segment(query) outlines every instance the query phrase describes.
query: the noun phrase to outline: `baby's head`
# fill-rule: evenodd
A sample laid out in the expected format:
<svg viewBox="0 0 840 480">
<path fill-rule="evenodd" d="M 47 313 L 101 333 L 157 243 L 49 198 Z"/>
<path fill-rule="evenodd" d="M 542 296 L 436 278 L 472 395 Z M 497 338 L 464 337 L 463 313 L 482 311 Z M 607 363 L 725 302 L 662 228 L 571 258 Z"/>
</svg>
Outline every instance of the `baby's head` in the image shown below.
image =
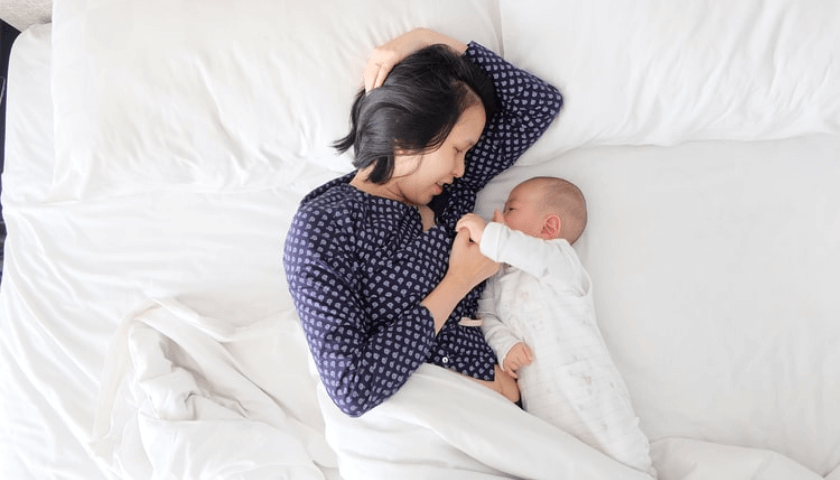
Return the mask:
<svg viewBox="0 0 840 480">
<path fill-rule="evenodd" d="M 510 193 L 503 210 L 504 223 L 509 227 L 535 237 L 546 239 L 564 238 L 572 245 L 583 232 L 587 223 L 587 213 L 585 197 L 579 188 L 566 180 L 554 177 L 534 177 L 519 184 Z"/>
</svg>

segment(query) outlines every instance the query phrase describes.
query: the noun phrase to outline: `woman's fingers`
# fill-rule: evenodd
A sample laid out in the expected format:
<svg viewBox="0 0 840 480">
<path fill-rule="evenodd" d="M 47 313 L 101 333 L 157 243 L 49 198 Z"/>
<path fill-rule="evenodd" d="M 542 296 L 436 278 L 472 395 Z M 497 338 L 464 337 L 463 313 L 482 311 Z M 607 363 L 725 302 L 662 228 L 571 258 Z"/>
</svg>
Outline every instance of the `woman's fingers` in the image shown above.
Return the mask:
<svg viewBox="0 0 840 480">
<path fill-rule="evenodd" d="M 393 65 L 389 63 L 383 63 L 381 64 L 373 85 L 372 88 L 377 88 L 383 85 L 383 83 L 393 67 Z"/>
<path fill-rule="evenodd" d="M 463 54 L 468 45 L 455 39 L 426 28 L 417 28 L 390 40 L 373 51 L 366 66 L 364 75 L 365 85 L 365 91 L 368 92 L 383 85 L 385 80 L 395 66 L 407 56 L 427 46 L 440 43 L 447 45 L 457 53 Z"/>
<path fill-rule="evenodd" d="M 365 92 L 370 92 L 374 87 L 379 70 L 380 66 L 379 64 L 375 64 L 369 63 L 366 67 L 364 75 L 364 84 Z"/>
<path fill-rule="evenodd" d="M 463 247 L 469 246 L 470 239 L 469 236 L 469 229 L 461 227 L 456 229 L 456 235 L 452 245 L 460 245 Z"/>
<path fill-rule="evenodd" d="M 395 64 L 392 60 L 385 59 L 386 54 L 373 54 L 366 67 L 364 76 L 365 86 L 365 91 L 368 92 L 381 86 Z"/>
<path fill-rule="evenodd" d="M 369 58 L 364 73 L 365 87 L 366 93 L 381 86 L 395 65 L 408 55 L 413 52 L 416 48 L 407 45 L 406 37 L 411 37 L 408 35 L 396 38 L 374 49 Z"/>
<path fill-rule="evenodd" d="M 498 269 L 499 264 L 490 259 L 482 254 L 478 244 L 471 242 L 469 230 L 461 227 L 458 231 L 454 240 L 450 256 L 450 269 L 459 272 L 458 274 L 473 287 L 494 274 Z"/>
<path fill-rule="evenodd" d="M 442 35 L 424 28 L 417 28 L 392 39 L 374 50 L 369 58 L 365 70 L 365 90 L 368 92 L 383 85 L 385 80 L 393 68 L 406 57 L 424 47 L 431 44 Z"/>
<path fill-rule="evenodd" d="M 516 403 L 520 398 L 520 393 L 515 378 L 505 371 L 497 364 L 494 369 L 496 374 L 494 382 L 497 385 L 498 391 L 511 401 Z"/>
</svg>

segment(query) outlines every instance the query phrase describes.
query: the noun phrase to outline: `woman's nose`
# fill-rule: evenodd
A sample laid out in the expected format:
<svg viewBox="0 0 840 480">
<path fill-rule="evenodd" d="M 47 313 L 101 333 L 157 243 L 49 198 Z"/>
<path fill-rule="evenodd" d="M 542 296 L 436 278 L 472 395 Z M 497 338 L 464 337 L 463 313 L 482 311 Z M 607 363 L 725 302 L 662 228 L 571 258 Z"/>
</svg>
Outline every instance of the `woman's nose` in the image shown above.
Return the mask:
<svg viewBox="0 0 840 480">
<path fill-rule="evenodd" d="M 464 156 L 459 155 L 455 163 L 455 167 L 452 173 L 457 179 L 463 176 L 465 172 L 465 160 Z"/>
</svg>

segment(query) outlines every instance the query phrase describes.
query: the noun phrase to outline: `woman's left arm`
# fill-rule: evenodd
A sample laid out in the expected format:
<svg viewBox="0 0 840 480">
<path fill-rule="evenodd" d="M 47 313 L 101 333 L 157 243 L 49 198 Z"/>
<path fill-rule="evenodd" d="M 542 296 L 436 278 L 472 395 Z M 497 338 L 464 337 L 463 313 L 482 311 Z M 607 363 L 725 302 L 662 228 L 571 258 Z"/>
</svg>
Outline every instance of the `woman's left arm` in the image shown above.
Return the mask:
<svg viewBox="0 0 840 480">
<path fill-rule="evenodd" d="M 467 183 L 476 191 L 480 189 L 496 175 L 515 163 L 525 150 L 535 143 L 546 130 L 558 114 L 563 104 L 563 98 L 558 89 L 532 74 L 516 67 L 482 45 L 471 41 L 464 55 L 467 59 L 483 68 L 492 81 L 495 88 L 497 103 L 497 111 L 489 121 L 481 138 L 468 155 L 465 175 L 461 180 Z"/>
</svg>

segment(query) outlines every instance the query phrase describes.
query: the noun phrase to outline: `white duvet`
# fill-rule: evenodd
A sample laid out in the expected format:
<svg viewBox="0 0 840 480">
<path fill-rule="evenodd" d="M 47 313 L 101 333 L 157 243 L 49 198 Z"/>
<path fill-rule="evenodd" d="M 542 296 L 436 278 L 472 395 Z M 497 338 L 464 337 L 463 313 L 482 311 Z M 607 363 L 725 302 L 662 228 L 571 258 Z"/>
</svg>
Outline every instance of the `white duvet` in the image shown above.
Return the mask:
<svg viewBox="0 0 840 480">
<path fill-rule="evenodd" d="M 122 323 L 111 348 L 96 415 L 93 451 L 122 478 L 166 478 L 263 479 L 267 478 L 364 480 L 392 478 L 469 480 L 510 478 L 595 480 L 600 479 L 651 479 L 647 475 L 625 466 L 515 406 L 496 393 L 447 370 L 431 365 L 422 366 L 396 395 L 360 418 L 347 417 L 332 404 L 322 387 L 315 388 L 316 378 L 298 375 L 306 369 L 303 336 L 292 312 L 253 320 L 204 317 L 175 299 L 157 300 Z M 790 460 L 770 452 L 674 438 L 657 441 L 652 448 L 662 478 L 687 480 L 700 479 L 816 480 L 821 477 Z M 318 404 L 327 423 L 323 431 Z"/>
<path fill-rule="evenodd" d="M 307 371 L 300 329 L 293 315 L 275 315 L 256 321 L 205 317 L 172 299 L 153 302 L 122 323 L 111 347 L 94 427 L 94 451 L 121 476 L 127 478 L 278 478 L 321 479 L 335 466 L 335 457 L 324 441 L 320 417 L 314 402 L 314 380 L 299 373 Z"/>
<path fill-rule="evenodd" d="M 327 423 L 326 437 L 320 428 L 313 378 L 309 385 L 299 373 L 306 370 L 303 336 L 293 314 L 280 315 L 251 322 L 201 316 L 175 300 L 162 300 L 125 321 L 112 344 L 94 431 L 95 451 L 126 478 L 293 478 L 298 479 L 337 478 L 335 448 L 344 479 L 415 478 L 489 479 L 494 478 L 646 478 L 528 414 L 494 392 L 439 367 L 423 366 L 397 395 L 361 418 L 345 417 L 320 391 L 319 398 Z"/>
</svg>

